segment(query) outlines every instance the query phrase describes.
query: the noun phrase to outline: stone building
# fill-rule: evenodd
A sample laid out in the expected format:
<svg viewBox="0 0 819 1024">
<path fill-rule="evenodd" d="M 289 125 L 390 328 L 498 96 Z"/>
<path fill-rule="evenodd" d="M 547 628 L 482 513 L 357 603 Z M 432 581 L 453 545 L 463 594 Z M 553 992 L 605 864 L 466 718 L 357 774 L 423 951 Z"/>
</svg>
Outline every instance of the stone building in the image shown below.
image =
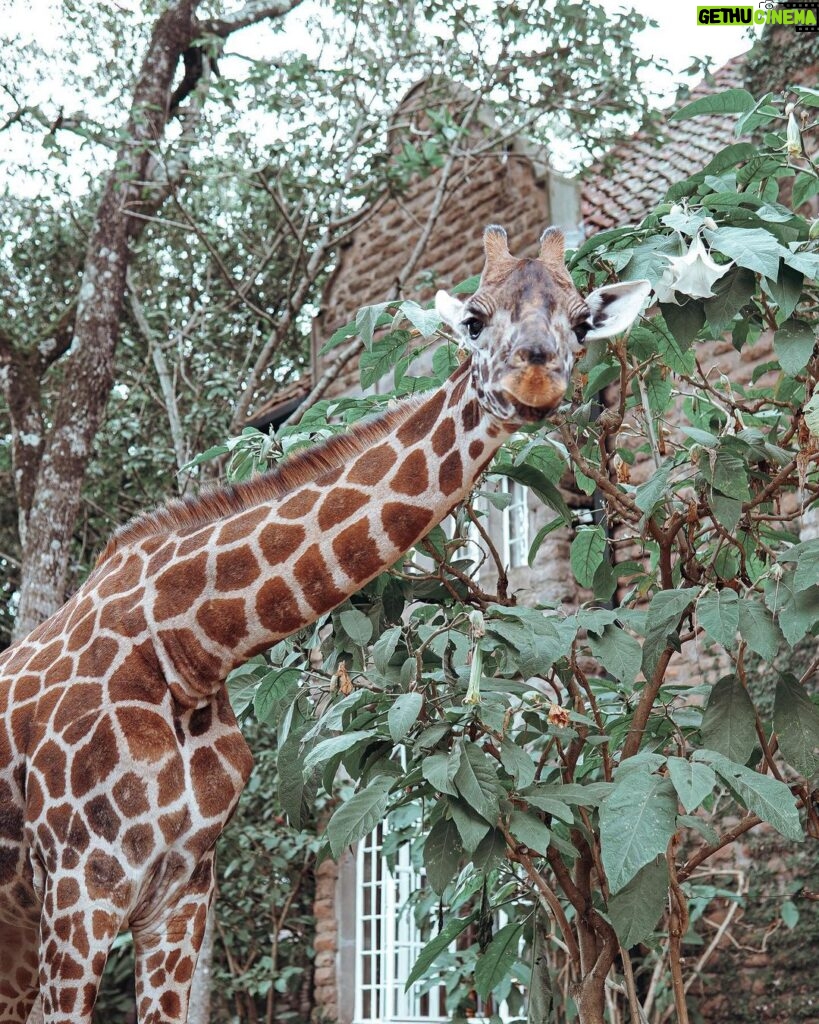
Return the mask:
<svg viewBox="0 0 819 1024">
<path fill-rule="evenodd" d="M 274 399 L 266 418 L 280 419 L 295 408 L 313 385 L 322 384 L 326 397 L 358 391 L 357 344 L 321 356 L 320 349 L 333 332 L 353 319 L 359 306 L 399 296 L 425 301 L 437 287 L 449 288 L 480 269 L 482 261 L 480 227 L 497 221 L 507 228 L 513 253 L 533 252 L 544 225 L 559 224 L 572 242 L 601 230 L 638 221 L 662 199 L 669 185 L 701 168 L 716 152 L 734 140 L 732 117 L 707 115 L 680 122 L 665 121 L 658 139 L 639 132 L 615 148 L 606 159 L 579 180 L 570 181 L 550 169 L 546 154 L 518 142 L 462 161 L 443 185 L 440 171 L 416 179 L 406 193 L 384 203 L 378 216 L 354 235 L 340 254 L 313 325 L 312 378 Z M 443 1019 L 433 996 L 404 995 L 400 980 L 417 952 L 417 935 L 396 920 L 396 908 L 414 876 L 408 862 L 392 877 L 386 872 L 375 835 L 336 864 L 325 860 L 317 875 L 315 993 L 321 1019 L 347 1024 L 412 1024 Z M 523 504 L 516 493 L 504 513 L 492 510 L 489 523 L 510 565 L 510 590 L 528 591 L 532 598 L 574 605 L 588 597 L 576 590 L 568 560 L 571 533 L 567 528 L 550 534 L 531 570 L 526 564 L 527 537 L 532 537 L 543 522 L 542 505 Z M 819 75 L 819 37 L 769 30 L 753 51 L 734 58 L 694 90 L 691 99 L 724 89 L 744 87 L 755 93 L 776 90 L 788 82 L 815 83 Z M 703 348 L 701 358 L 736 382 L 749 382 L 756 367 L 771 358 L 772 340 L 763 338 L 749 352 L 737 353 L 729 341 L 714 341 Z M 676 672 L 689 678 L 717 678 L 721 666 L 700 649 L 695 664 L 678 661 Z M 409 94 L 401 111 L 405 117 L 424 117 L 421 87 Z M 567 500 L 576 507 L 590 503 L 587 497 L 567 491 Z M 650 466 L 637 464 L 632 482 L 649 475 Z"/>
</svg>

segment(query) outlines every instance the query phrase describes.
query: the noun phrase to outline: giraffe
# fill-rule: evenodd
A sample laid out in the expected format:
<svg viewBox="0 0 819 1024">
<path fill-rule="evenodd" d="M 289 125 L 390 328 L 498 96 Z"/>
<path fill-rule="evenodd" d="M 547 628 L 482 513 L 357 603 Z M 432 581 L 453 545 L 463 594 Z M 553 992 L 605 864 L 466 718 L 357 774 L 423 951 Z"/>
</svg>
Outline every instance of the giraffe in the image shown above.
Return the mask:
<svg viewBox="0 0 819 1024">
<path fill-rule="evenodd" d="M 581 298 L 565 268 L 563 235 L 555 228 L 544 231 L 537 258 L 513 258 L 502 227 L 490 226 L 484 234 L 485 265 L 477 292 L 464 302 L 439 291 L 435 306 L 470 353 L 440 389 L 399 403 L 386 414 L 283 461 L 278 468 L 247 483 L 173 503 L 137 519 L 113 536 L 86 581 L 58 612 L 0 658 L 0 1024 L 23 1023 L 39 994 L 45 1024 L 89 1024 L 109 946 L 120 930 L 132 930 L 139 1024 L 186 1021 L 190 986 L 214 885 L 214 847 L 251 772 L 252 758 L 231 710 L 224 682 L 231 669 L 334 608 L 401 556 L 466 495 L 503 441 L 523 423 L 542 421 L 564 398 L 576 354 L 585 340 L 618 333 L 633 321 L 649 291 L 647 281 L 609 285 Z"/>
</svg>

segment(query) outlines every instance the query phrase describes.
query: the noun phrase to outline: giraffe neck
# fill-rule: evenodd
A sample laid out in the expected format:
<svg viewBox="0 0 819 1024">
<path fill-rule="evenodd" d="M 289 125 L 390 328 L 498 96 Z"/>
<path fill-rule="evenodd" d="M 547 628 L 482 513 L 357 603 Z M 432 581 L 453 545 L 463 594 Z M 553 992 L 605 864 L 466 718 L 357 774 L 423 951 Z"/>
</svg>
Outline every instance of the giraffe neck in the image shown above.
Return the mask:
<svg viewBox="0 0 819 1024">
<path fill-rule="evenodd" d="M 467 493 L 510 430 L 482 411 L 472 382 L 471 361 L 465 361 L 440 389 L 424 400 L 404 403 L 380 424 L 353 428 L 348 440 L 350 457 L 329 468 L 316 448 L 318 474 L 284 492 L 201 525 L 141 536 L 121 546 L 97 571 L 103 577 L 97 586 L 111 588 L 110 572 L 134 579 L 143 568 L 146 581 L 136 623 L 151 637 L 165 675 L 177 700 L 192 706 L 214 695 L 231 669 L 337 606 L 390 565 L 442 520 Z M 264 491 L 263 477 L 256 492 Z"/>
</svg>

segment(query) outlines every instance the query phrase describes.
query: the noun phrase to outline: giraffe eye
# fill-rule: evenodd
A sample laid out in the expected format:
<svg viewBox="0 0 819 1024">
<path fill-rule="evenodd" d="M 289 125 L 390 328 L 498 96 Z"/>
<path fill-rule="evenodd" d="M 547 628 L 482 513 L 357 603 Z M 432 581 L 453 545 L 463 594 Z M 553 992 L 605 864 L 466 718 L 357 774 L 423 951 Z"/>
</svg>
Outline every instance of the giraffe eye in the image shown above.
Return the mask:
<svg viewBox="0 0 819 1024">
<path fill-rule="evenodd" d="M 573 330 L 577 341 L 581 343 L 584 341 L 586 335 L 590 328 L 590 325 L 586 319 L 574 325 Z"/>
<path fill-rule="evenodd" d="M 478 318 L 474 316 L 470 316 L 461 323 L 466 329 L 471 340 L 476 340 L 479 336 L 484 328 L 484 323 Z"/>
</svg>

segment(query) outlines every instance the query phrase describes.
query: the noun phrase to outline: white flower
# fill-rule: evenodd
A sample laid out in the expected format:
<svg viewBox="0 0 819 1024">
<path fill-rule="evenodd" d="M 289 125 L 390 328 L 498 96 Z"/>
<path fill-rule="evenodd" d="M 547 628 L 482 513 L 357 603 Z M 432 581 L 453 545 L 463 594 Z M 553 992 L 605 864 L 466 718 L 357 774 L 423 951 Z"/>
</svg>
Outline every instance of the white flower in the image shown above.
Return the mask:
<svg viewBox="0 0 819 1024">
<path fill-rule="evenodd" d="M 675 296 L 676 291 L 693 298 L 710 298 L 715 296 L 712 287 L 733 265 L 733 261 L 723 265 L 717 265 L 710 255 L 698 233 L 686 254 L 680 257 L 665 256 L 669 263 L 660 280 L 655 286 L 655 292 L 660 302 L 679 304 Z"/>
</svg>

